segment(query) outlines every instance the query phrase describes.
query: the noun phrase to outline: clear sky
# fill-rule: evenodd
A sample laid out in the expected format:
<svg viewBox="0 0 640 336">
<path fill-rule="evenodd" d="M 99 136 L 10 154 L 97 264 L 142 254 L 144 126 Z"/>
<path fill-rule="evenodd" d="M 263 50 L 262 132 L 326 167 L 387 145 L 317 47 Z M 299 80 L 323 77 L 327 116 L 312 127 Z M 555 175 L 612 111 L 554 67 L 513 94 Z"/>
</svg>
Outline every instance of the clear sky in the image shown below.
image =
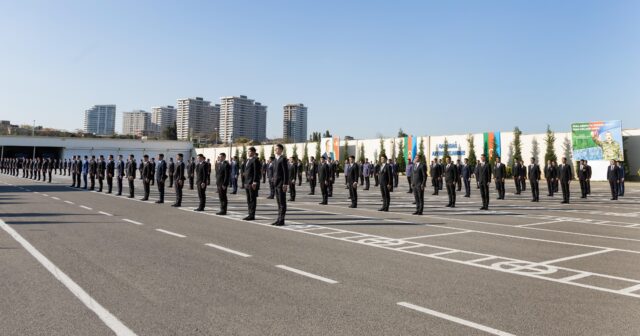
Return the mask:
<svg viewBox="0 0 640 336">
<path fill-rule="evenodd" d="M 282 136 L 282 105 L 289 103 L 303 103 L 309 107 L 309 131 L 329 129 L 335 135 L 350 135 L 360 138 L 395 135 L 400 127 L 410 134 L 433 135 L 505 130 L 518 126 L 526 133 L 543 131 L 549 123 L 555 130 L 568 130 L 571 122 L 621 118 L 624 128 L 640 128 L 640 1 L 506 1 L 377 1 L 234 0 L 226 1 L 70 1 L 0 0 L 0 118 L 30 125 L 35 118 L 37 124 L 71 130 L 82 127 L 83 111 L 95 104 L 117 104 L 116 131 L 121 131 L 121 112 L 161 105 L 175 105 L 178 98 L 200 96 L 218 103 L 219 97 L 244 94 L 269 106 L 267 137 Z"/>
</svg>

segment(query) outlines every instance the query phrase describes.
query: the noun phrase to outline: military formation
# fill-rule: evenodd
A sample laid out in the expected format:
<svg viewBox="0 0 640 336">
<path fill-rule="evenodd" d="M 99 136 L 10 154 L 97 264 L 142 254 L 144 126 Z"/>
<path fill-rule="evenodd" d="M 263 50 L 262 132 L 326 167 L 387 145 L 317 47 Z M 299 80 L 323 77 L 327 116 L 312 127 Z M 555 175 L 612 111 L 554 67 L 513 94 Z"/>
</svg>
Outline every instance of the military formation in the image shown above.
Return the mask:
<svg viewBox="0 0 640 336">
<path fill-rule="evenodd" d="M 382 197 L 382 204 L 379 211 L 388 212 L 391 205 L 392 193 L 398 187 L 399 175 L 399 166 L 396 160 L 388 158 L 382 153 L 373 164 L 367 159 L 358 163 L 353 155 L 340 166 L 337 161 L 324 154 L 318 161 L 312 156 L 308 162 L 303 162 L 296 157 L 285 158 L 283 145 L 277 144 L 274 148 L 274 155 L 263 161 L 258 158 L 255 147 L 249 147 L 247 158 L 240 161 L 237 155 L 228 159 L 225 153 L 220 153 L 213 164 L 201 154 L 185 162 L 183 154 L 178 154 L 166 161 L 162 153 L 152 158 L 145 154 L 140 162 L 132 155 L 125 159 L 122 155 L 75 156 L 62 160 L 51 158 L 3 158 L 0 162 L 0 170 L 4 174 L 51 183 L 52 175 L 70 176 L 72 181 L 71 187 L 123 196 L 123 183 L 127 181 L 129 198 L 135 198 L 135 179 L 142 180 L 143 192 L 142 201 L 149 201 L 151 186 L 156 186 L 160 197 L 154 203 L 164 204 L 166 184 L 176 192 L 173 207 L 182 207 L 183 189 L 187 183 L 189 190 L 197 190 L 199 202 L 194 211 L 205 211 L 207 197 L 206 192 L 213 174 L 220 205 L 219 216 L 227 215 L 228 202 L 227 193 L 237 194 L 239 189 L 245 189 L 248 214 L 243 220 L 255 220 L 258 196 L 261 184 L 268 184 L 269 192 L 267 199 L 277 199 L 278 217 L 272 225 L 284 226 L 288 202 L 296 202 L 296 186 L 301 187 L 304 176 L 309 186 L 309 195 L 315 195 L 316 188 L 320 187 L 321 199 L 320 205 L 327 205 L 333 196 L 334 185 L 340 180 L 340 168 L 343 168 L 344 188 L 348 190 L 349 208 L 358 208 L 358 188 L 370 190 L 372 178 Z M 409 186 L 409 192 L 414 195 L 415 215 L 423 215 L 424 195 L 428 180 L 435 196 L 445 188 L 448 198 L 447 207 L 455 208 L 457 196 L 464 186 L 464 197 L 471 197 L 471 179 L 474 178 L 482 200 L 481 210 L 489 210 L 490 186 L 493 181 L 498 200 L 504 200 L 506 193 L 505 184 L 508 169 L 499 157 L 495 157 L 495 164 L 490 164 L 484 153 L 474 167 L 467 158 L 453 162 L 450 157 L 432 160 L 429 166 L 417 155 L 413 161 L 409 159 L 404 172 Z M 532 157 L 528 166 L 521 160 L 511 165 L 511 173 L 515 187 L 515 194 L 520 194 L 530 189 L 533 202 L 540 202 L 540 182 L 543 176 L 546 180 L 548 198 L 553 196 L 561 189 L 563 204 L 570 203 L 570 186 L 574 178 L 574 170 L 564 157 L 559 165 L 550 159 L 542 169 Z M 607 169 L 607 178 L 611 191 L 611 200 L 615 200 L 624 195 L 624 168 L 623 163 L 612 159 Z M 576 168 L 582 199 L 591 194 L 591 167 L 586 160 L 581 160 Z"/>
</svg>

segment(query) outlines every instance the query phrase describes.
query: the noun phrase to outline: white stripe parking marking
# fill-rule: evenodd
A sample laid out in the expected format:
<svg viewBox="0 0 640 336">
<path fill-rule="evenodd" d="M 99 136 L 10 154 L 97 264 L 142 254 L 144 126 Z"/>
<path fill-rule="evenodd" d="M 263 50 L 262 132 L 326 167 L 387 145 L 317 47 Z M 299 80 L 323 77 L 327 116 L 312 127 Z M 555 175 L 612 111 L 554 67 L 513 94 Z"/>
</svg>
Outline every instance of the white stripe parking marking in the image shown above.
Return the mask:
<svg viewBox="0 0 640 336">
<path fill-rule="evenodd" d="M 55 200 L 60 200 L 60 198 L 52 196 L 51 198 Z"/>
<path fill-rule="evenodd" d="M 553 224 L 556 223 L 562 222 L 565 220 L 551 220 L 553 221 L 548 221 L 535 223 L 519 225 L 516 225 L 516 227 L 521 227 L 521 228 L 525 227 L 541 225 Z"/>
<path fill-rule="evenodd" d="M 74 205 L 75 203 L 71 201 L 65 200 L 64 202 L 68 204 Z"/>
<path fill-rule="evenodd" d="M 92 208 L 82 205 L 79 206 L 79 207 L 90 211 L 93 210 Z"/>
<path fill-rule="evenodd" d="M 221 246 L 210 243 L 208 243 L 204 245 L 211 247 L 230 253 L 241 256 L 246 258 L 251 257 L 251 255 L 234 250 Z"/>
<path fill-rule="evenodd" d="M 43 194 L 45 193 L 41 194 L 42 196 L 49 197 L 49 195 L 47 194 Z"/>
<path fill-rule="evenodd" d="M 423 313 L 447 320 L 452 322 L 466 326 L 472 328 L 483 331 L 490 334 L 502 336 L 516 336 L 513 334 L 496 329 L 473 322 L 457 317 L 443 313 L 409 303 L 405 302 L 398 302 L 397 305 L 407 308 Z"/>
<path fill-rule="evenodd" d="M 43 266 L 75 296 L 89 309 L 93 312 L 118 336 L 135 336 L 136 334 L 94 299 L 84 290 L 68 276 L 26 240 L 8 225 L 4 221 L 0 220 L 0 226 L 19 243 Z"/>
<path fill-rule="evenodd" d="M 585 273 L 580 273 L 570 276 L 559 279 L 561 281 L 565 282 L 569 282 L 583 278 L 593 275 L 594 274 L 587 272 L 583 272 Z"/>
<path fill-rule="evenodd" d="M 137 225 L 144 225 L 144 224 L 139 222 L 124 218 L 123 220 L 122 218 L 123 221 L 131 223 Z"/>
<path fill-rule="evenodd" d="M 182 238 L 184 238 L 187 236 L 183 235 L 169 231 L 161 229 L 155 229 L 156 231 L 164 233 L 170 235 Z"/>
<path fill-rule="evenodd" d="M 621 292 L 628 293 L 632 293 L 632 292 L 640 290 L 640 284 L 639 284 L 621 290 Z"/>
<path fill-rule="evenodd" d="M 426 238 L 442 236 L 467 233 L 474 231 L 469 230 L 465 230 L 463 231 L 459 231 L 444 233 L 428 235 L 418 236 L 402 238 L 399 239 L 403 240 L 408 240 L 415 239 Z"/>
<path fill-rule="evenodd" d="M 591 256 L 595 255 L 609 252 L 614 251 L 611 249 L 605 249 L 603 250 L 595 251 L 578 255 L 570 256 L 562 258 L 546 261 L 537 264 L 543 265 L 547 265 L 560 262 Z"/>
<path fill-rule="evenodd" d="M 106 212 L 100 211 L 98 213 L 108 216 L 112 216 L 114 215 Z"/>
<path fill-rule="evenodd" d="M 334 280 L 317 275 L 310 273 L 297 269 L 283 265 L 276 265 L 276 267 L 298 274 L 318 280 L 331 284 L 336 284 L 339 282 Z"/>
</svg>

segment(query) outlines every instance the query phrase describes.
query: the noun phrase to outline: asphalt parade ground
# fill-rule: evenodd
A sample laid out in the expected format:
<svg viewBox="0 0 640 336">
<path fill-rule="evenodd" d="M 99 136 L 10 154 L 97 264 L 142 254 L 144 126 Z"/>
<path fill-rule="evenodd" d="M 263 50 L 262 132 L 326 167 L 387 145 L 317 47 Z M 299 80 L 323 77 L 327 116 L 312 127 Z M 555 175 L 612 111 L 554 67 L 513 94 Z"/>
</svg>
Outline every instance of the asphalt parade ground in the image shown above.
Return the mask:
<svg viewBox="0 0 640 336">
<path fill-rule="evenodd" d="M 320 189 L 310 196 L 308 183 L 298 187 L 296 202 L 289 202 L 285 227 L 270 226 L 277 216 L 276 200 L 266 199 L 268 188 L 260 190 L 256 222 L 242 221 L 247 213 L 244 192 L 229 196 L 229 216 L 217 216 L 218 204 L 214 186 L 209 186 L 206 211 L 196 213 L 197 193 L 186 188 L 182 208 L 173 208 L 174 192 L 168 188 L 164 204 L 157 204 L 157 187 L 152 185 L 150 201 L 141 201 L 142 185 L 138 178 L 135 199 L 70 188 L 70 177 L 56 176 L 51 184 L 1 174 L 0 189 L 0 335 L 640 335 L 640 185 L 627 182 L 625 196 L 611 202 L 608 183 L 593 183 L 590 198 L 581 200 L 577 181 L 571 182 L 571 204 L 561 204 L 561 194 L 547 198 L 546 184 L 540 183 L 540 203 L 532 203 L 529 189 L 515 196 L 512 182 L 507 184 L 507 200 L 497 200 L 492 185 L 490 211 L 480 211 L 479 190 L 472 184 L 471 198 L 458 197 L 456 208 L 447 208 L 446 190 L 433 197 L 429 186 L 426 190 L 424 216 L 416 216 L 405 178 L 391 195 L 390 212 L 378 212 L 382 200 L 378 188 L 359 192 L 358 209 L 351 209 L 341 174 L 327 206 L 320 205 Z"/>
</svg>

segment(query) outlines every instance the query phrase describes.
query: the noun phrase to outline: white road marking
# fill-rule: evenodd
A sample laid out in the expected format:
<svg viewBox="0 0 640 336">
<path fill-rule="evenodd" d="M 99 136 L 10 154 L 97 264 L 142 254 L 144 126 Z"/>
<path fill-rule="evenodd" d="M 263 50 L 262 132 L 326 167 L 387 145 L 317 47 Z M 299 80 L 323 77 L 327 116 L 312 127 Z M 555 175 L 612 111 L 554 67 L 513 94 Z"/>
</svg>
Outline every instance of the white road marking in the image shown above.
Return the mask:
<svg viewBox="0 0 640 336">
<path fill-rule="evenodd" d="M 161 232 L 166 234 L 171 235 L 182 238 L 184 238 L 187 236 L 183 235 L 169 231 L 161 229 L 155 229 L 156 231 Z"/>
<path fill-rule="evenodd" d="M 419 306 L 410 303 L 404 302 L 398 302 L 397 305 L 430 315 L 447 320 L 472 328 L 483 331 L 490 334 L 502 336 L 514 336 L 516 335 L 506 332 L 502 331 L 486 326 L 447 314 L 439 312 Z"/>
<path fill-rule="evenodd" d="M 583 278 L 593 275 L 592 273 L 586 272 L 582 272 L 584 273 L 580 273 L 570 276 L 559 279 L 561 281 L 565 282 L 569 282 Z"/>
<path fill-rule="evenodd" d="M 591 256 L 595 255 L 609 252 L 614 251 L 611 249 L 605 249 L 603 250 L 595 251 L 578 255 L 571 256 L 552 260 L 546 261 L 537 264 L 543 265 L 547 265 L 560 262 Z"/>
<path fill-rule="evenodd" d="M 52 196 L 51 198 L 55 200 L 60 200 L 60 198 Z"/>
<path fill-rule="evenodd" d="M 399 239 L 403 240 L 408 240 L 415 239 L 426 238 L 442 236 L 467 233 L 474 231 L 469 230 L 465 230 L 463 231 L 458 231 L 446 233 L 437 234 L 418 236 L 402 238 Z"/>
<path fill-rule="evenodd" d="M 137 225 L 144 225 L 144 224 L 139 222 L 128 219 L 124 218 L 126 219 L 122 219 L 123 221 L 131 223 Z"/>
<path fill-rule="evenodd" d="M 78 206 L 82 208 L 90 211 L 94 209 L 91 208 L 83 205 Z"/>
<path fill-rule="evenodd" d="M 68 204 L 74 205 L 76 203 L 67 200 L 63 201 Z"/>
<path fill-rule="evenodd" d="M 41 194 L 42 196 L 49 197 L 49 195 L 47 194 L 43 194 L 45 193 Z"/>
<path fill-rule="evenodd" d="M 548 221 L 535 223 L 519 225 L 516 225 L 516 227 L 524 227 L 542 225 L 552 224 L 556 223 L 563 222 L 563 220 L 551 220 L 553 221 Z"/>
<path fill-rule="evenodd" d="M 297 269 L 283 265 L 276 265 L 276 267 L 295 273 L 308 277 L 325 282 L 331 284 L 336 284 L 339 282 L 334 280 L 317 275 L 310 273 Z"/>
<path fill-rule="evenodd" d="M 112 216 L 114 215 L 106 212 L 100 211 L 99 212 L 99 213 L 107 216 Z"/>
<path fill-rule="evenodd" d="M 19 243 L 58 280 L 82 302 L 86 307 L 92 311 L 118 336 L 135 336 L 136 334 L 126 326 L 115 316 L 102 306 L 60 269 L 42 254 L 26 240 L 8 225 L 4 221 L 0 220 L 0 226 Z"/>
<path fill-rule="evenodd" d="M 621 292 L 628 293 L 632 293 L 632 292 L 640 290 L 640 284 L 639 284 L 621 290 Z"/>
<path fill-rule="evenodd" d="M 221 246 L 210 243 L 208 243 L 204 245 L 211 247 L 230 253 L 241 256 L 247 258 L 247 257 L 251 257 L 251 255 L 247 254 L 234 250 Z"/>
</svg>

